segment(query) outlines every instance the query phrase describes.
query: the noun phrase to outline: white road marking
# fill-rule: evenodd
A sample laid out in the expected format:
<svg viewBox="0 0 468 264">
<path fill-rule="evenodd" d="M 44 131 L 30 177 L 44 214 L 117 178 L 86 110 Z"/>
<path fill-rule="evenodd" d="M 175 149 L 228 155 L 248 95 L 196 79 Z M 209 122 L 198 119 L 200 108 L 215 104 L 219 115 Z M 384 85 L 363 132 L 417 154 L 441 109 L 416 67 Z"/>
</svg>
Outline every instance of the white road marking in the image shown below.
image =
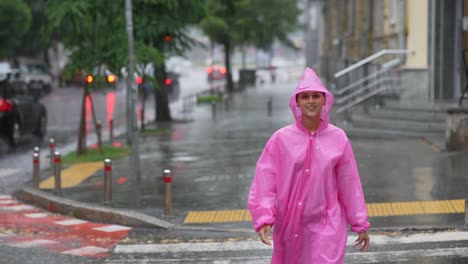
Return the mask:
<svg viewBox="0 0 468 264">
<path fill-rule="evenodd" d="M 20 203 L 18 201 L 14 200 L 10 200 L 4 199 L 6 200 L 0 200 L 0 206 L 4 205 L 8 205 Z"/>
<path fill-rule="evenodd" d="M 416 255 L 418 258 L 433 257 L 442 257 L 446 256 L 455 257 L 468 257 L 468 248 L 457 247 L 457 248 L 426 249 L 406 250 L 397 251 L 375 252 L 368 252 L 360 253 L 362 252 L 350 253 L 346 254 L 346 260 L 355 263 L 379 263 L 391 261 L 395 261 L 414 258 Z"/>
<path fill-rule="evenodd" d="M 245 241 L 241 242 L 222 242 L 196 243 L 196 247 L 194 247 L 194 243 L 165 244 L 152 244 L 130 245 L 117 245 L 113 252 L 117 253 L 140 253 L 173 252 L 196 252 L 219 251 L 227 251 L 250 250 L 267 249 L 271 249 L 271 248 L 257 241 Z"/>
<path fill-rule="evenodd" d="M 35 239 L 33 240 L 20 242 L 9 244 L 9 245 L 14 247 L 25 248 L 42 246 L 47 245 L 59 243 L 56 241 L 40 239 Z"/>
<path fill-rule="evenodd" d="M 154 259 L 144 258 L 145 263 L 187 263 L 200 263 L 198 264 L 205 263 L 231 263 L 254 264 L 266 264 L 270 263 L 271 256 L 253 256 L 251 257 L 229 257 L 229 260 L 226 260 L 226 258 L 186 258 L 168 259 L 164 259 L 160 258 Z M 141 259 L 126 259 L 122 260 L 114 260 L 106 261 L 106 263 L 135 263 L 139 264 L 143 262 Z"/>
<path fill-rule="evenodd" d="M 272 249 L 258 241 L 242 241 L 240 242 L 220 242 L 196 243 L 196 248 L 193 243 L 160 244 L 117 245 L 113 252 L 117 253 L 147 253 L 170 252 L 197 252 L 220 251 L 232 251 L 255 250 Z M 405 244 L 431 242 L 454 241 L 468 241 L 468 232 L 440 232 L 442 233 L 426 234 L 417 234 L 397 237 L 384 235 L 371 235 L 371 241 L 372 245 L 382 245 Z M 350 235 L 347 242 L 348 246 L 354 246 L 355 235 Z"/>
<path fill-rule="evenodd" d="M 35 209 L 35 207 L 27 205 L 18 205 L 16 206 L 11 206 L 1 207 L 0 210 L 5 211 L 19 211 Z"/>
<path fill-rule="evenodd" d="M 24 216 L 31 218 L 41 218 L 46 217 L 50 214 L 42 213 L 33 213 L 29 214 L 24 214 Z"/>
<path fill-rule="evenodd" d="M 86 246 L 88 247 L 83 247 L 71 250 L 68 250 L 60 253 L 73 255 L 80 256 L 91 255 L 108 252 L 109 250 L 109 249 L 92 246 Z"/>
<path fill-rule="evenodd" d="M 93 228 L 93 230 L 101 231 L 110 233 L 111 232 L 117 232 L 119 231 L 130 230 L 131 228 L 123 226 L 117 225 L 110 225 L 106 226 Z"/>
<path fill-rule="evenodd" d="M 46 217 L 49 215 L 46 213 L 27 213 L 29 214 L 25 214 L 23 215 L 29 218 L 41 218 Z"/>
<path fill-rule="evenodd" d="M 11 168 L 2 168 L 4 169 L 0 169 L 0 178 L 4 177 L 9 176 L 20 171 L 19 169 Z"/>
<path fill-rule="evenodd" d="M 71 219 L 69 220 L 65 220 L 53 222 L 56 224 L 62 225 L 65 226 L 77 225 L 87 223 L 87 221 L 76 219 Z"/>
<path fill-rule="evenodd" d="M 395 261 L 410 260 L 415 257 L 419 258 L 432 257 L 468 257 L 468 248 L 461 248 L 424 249 L 379 252 L 365 252 L 347 253 L 345 257 L 346 259 L 346 263 L 376 263 L 391 262 Z M 159 258 L 151 259 L 145 258 L 145 261 L 153 263 L 235 263 L 252 264 L 269 263 L 272 256 L 257 256 L 237 257 L 231 256 L 233 257 L 213 258 L 208 257 L 204 258 L 181 258 L 165 259 Z M 141 260 L 136 260 L 126 259 L 124 260 L 116 260 L 105 262 L 108 263 L 141 263 Z"/>
<path fill-rule="evenodd" d="M 379 244 L 383 245 L 390 244 L 408 244 L 417 243 L 432 242 L 455 241 L 468 240 L 468 232 L 442 232 L 438 233 L 433 233 L 415 234 L 404 236 L 400 236 L 396 237 L 394 236 L 376 235 L 372 235 L 371 242 L 373 244 Z M 354 241 L 357 237 L 357 235 L 351 234 L 348 238 L 347 245 L 354 245 Z"/>
</svg>

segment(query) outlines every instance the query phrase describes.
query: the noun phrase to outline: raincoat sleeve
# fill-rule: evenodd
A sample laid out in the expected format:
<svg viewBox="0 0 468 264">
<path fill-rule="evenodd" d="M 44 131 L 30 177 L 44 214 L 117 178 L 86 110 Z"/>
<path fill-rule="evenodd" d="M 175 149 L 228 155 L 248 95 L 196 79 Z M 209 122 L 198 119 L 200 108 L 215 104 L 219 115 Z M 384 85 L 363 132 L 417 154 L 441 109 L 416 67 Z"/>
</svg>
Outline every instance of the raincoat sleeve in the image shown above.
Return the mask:
<svg viewBox="0 0 468 264">
<path fill-rule="evenodd" d="M 272 136 L 266 145 L 258 161 L 256 167 L 255 176 L 249 192 L 248 203 L 248 208 L 252 217 L 254 228 L 258 232 L 263 225 L 268 224 L 273 225 L 275 221 L 276 211 L 277 186 L 276 181 L 276 167 L 274 151 L 274 136 Z"/>
<path fill-rule="evenodd" d="M 338 189 L 338 198 L 342 206 L 343 206 L 347 222 L 353 232 L 360 233 L 365 231 L 371 227 L 368 220 L 366 205 L 361 183 L 354 154 L 349 140 L 346 137 L 346 141 L 342 157 L 338 162 L 335 169 L 336 173 Z"/>
</svg>

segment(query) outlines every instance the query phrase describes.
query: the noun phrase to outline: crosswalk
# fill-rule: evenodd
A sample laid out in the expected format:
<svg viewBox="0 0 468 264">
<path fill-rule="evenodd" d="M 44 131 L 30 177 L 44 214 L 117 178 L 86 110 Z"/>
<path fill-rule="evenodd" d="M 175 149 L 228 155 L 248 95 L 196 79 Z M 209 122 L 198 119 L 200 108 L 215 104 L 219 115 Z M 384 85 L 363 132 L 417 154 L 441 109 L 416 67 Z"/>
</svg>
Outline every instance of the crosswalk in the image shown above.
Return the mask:
<svg viewBox="0 0 468 264">
<path fill-rule="evenodd" d="M 446 231 L 431 233 L 378 235 L 374 233 L 371 237 L 371 248 L 366 252 L 360 252 L 354 245 L 355 235 L 350 235 L 347 244 L 346 263 L 468 263 L 468 231 Z M 177 264 L 181 263 L 220 264 L 242 263 L 249 264 L 269 263 L 272 249 L 258 241 L 240 241 L 238 242 L 215 242 L 193 243 L 151 244 L 118 245 L 114 248 L 112 256 L 106 263 L 172 263 Z M 451 258 L 456 262 L 450 262 Z"/>
<path fill-rule="evenodd" d="M 78 256 L 83 256 L 97 258 L 107 257 L 111 252 L 111 250 L 119 241 L 127 236 L 131 229 L 125 226 L 96 223 L 51 213 L 35 207 L 24 204 L 8 195 L 0 195 L 0 246 L 4 246 L 16 248 L 37 248 L 56 253 Z"/>
</svg>

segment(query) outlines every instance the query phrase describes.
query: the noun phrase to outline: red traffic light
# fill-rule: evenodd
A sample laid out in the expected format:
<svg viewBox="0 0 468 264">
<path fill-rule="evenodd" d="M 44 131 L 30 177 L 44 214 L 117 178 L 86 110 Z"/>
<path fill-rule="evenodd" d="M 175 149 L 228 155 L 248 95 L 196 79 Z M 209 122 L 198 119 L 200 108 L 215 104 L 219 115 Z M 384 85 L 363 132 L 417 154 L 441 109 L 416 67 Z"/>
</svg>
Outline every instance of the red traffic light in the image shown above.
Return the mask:
<svg viewBox="0 0 468 264">
<path fill-rule="evenodd" d="M 172 84 L 172 80 L 169 78 L 168 77 L 165 81 L 166 86 L 167 85 L 171 85 Z"/>
<path fill-rule="evenodd" d="M 171 40 L 171 36 L 167 35 L 165 35 L 164 38 L 164 42 L 169 42 Z"/>
<path fill-rule="evenodd" d="M 138 77 L 137 76 L 136 81 L 138 85 L 142 84 L 143 80 L 143 78 L 142 77 Z"/>
<path fill-rule="evenodd" d="M 95 80 L 94 79 L 92 75 L 88 75 L 86 78 L 86 83 L 91 83 Z"/>
</svg>

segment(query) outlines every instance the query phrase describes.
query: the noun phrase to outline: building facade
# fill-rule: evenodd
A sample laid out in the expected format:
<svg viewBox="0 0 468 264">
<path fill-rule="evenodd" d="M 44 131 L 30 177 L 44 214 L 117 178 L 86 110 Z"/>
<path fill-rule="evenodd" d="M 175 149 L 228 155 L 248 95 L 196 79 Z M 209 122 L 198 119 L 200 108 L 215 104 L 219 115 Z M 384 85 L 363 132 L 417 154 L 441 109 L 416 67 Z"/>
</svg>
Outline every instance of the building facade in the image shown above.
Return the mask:
<svg viewBox="0 0 468 264">
<path fill-rule="evenodd" d="M 309 0 L 309 17 L 308 32 L 306 39 L 307 65 L 316 68 L 329 83 L 339 86 L 361 79 L 386 65 L 397 65 L 401 87 L 400 98 L 405 99 L 434 102 L 456 100 L 460 95 L 466 85 L 465 69 L 463 63 L 463 49 L 467 48 L 468 32 L 468 18 L 468 0 L 453 0 L 449 1 L 429 0 L 330 0 L 326 1 Z M 407 50 L 409 54 L 387 54 L 379 57 L 353 71 L 345 78 L 335 79 L 336 73 L 382 50 Z"/>
</svg>

